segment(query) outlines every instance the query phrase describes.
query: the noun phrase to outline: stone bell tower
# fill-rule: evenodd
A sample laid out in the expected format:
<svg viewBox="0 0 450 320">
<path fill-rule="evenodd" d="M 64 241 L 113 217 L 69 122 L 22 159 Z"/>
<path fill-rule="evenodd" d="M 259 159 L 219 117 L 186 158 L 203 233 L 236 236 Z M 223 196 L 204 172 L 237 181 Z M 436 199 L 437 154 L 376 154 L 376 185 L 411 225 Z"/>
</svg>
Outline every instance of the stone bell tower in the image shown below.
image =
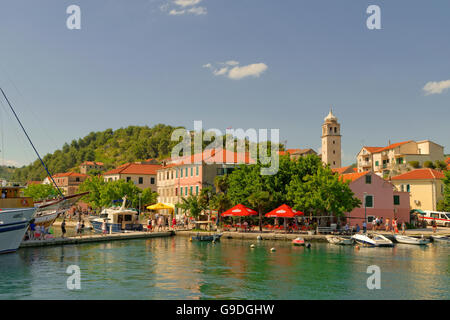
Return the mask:
<svg viewBox="0 0 450 320">
<path fill-rule="evenodd" d="M 324 120 L 322 127 L 322 161 L 325 163 L 330 165 L 330 168 L 341 168 L 341 142 L 340 125 L 337 121 L 337 117 L 333 115 L 331 108 L 330 112 Z"/>
</svg>

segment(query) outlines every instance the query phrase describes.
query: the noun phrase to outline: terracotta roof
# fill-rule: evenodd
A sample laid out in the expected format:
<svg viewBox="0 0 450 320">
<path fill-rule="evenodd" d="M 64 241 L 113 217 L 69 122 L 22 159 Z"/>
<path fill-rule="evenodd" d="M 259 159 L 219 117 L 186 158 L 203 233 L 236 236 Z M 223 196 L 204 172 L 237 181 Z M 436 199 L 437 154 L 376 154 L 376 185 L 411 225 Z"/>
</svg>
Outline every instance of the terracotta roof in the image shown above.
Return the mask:
<svg viewBox="0 0 450 320">
<path fill-rule="evenodd" d="M 64 173 L 60 173 L 53 175 L 53 178 L 66 177 L 70 176 L 77 177 L 88 177 L 88 175 L 87 174 L 83 174 L 74 172 L 68 172 Z"/>
<path fill-rule="evenodd" d="M 344 182 L 349 181 L 353 182 L 369 173 L 369 171 L 363 171 L 365 172 L 355 173 L 350 173 L 341 175 L 341 178 Z"/>
<path fill-rule="evenodd" d="M 358 172 L 358 168 L 353 168 L 353 170 L 354 172 Z"/>
<path fill-rule="evenodd" d="M 422 168 L 424 169 L 419 169 L 413 170 L 397 176 L 391 178 L 391 180 L 423 180 L 438 179 L 442 179 L 446 176 L 441 172 L 433 169 L 427 168 Z"/>
<path fill-rule="evenodd" d="M 380 149 L 374 152 L 376 152 L 377 153 L 388 150 L 393 149 L 402 145 L 413 141 L 414 140 L 408 140 L 410 141 L 405 141 L 397 143 L 392 144 L 386 147 Z"/>
<path fill-rule="evenodd" d="M 449 157 L 444 161 L 448 164 L 450 164 L 450 157 Z"/>
<path fill-rule="evenodd" d="M 351 165 L 349 166 L 338 168 L 334 168 L 333 167 L 332 172 L 340 174 L 342 174 L 346 171 L 351 168 Z"/>
<path fill-rule="evenodd" d="M 105 164 L 101 162 L 91 161 L 86 161 L 82 163 L 81 162 L 80 166 L 83 165 L 97 165 L 102 166 Z"/>
<path fill-rule="evenodd" d="M 362 147 L 371 153 L 377 152 L 378 150 L 384 148 L 382 147 L 372 147 L 364 146 Z"/>
<path fill-rule="evenodd" d="M 131 163 L 127 163 L 109 171 L 108 171 L 102 174 L 104 175 L 119 174 L 133 174 L 152 175 L 156 175 L 157 171 L 157 170 L 161 168 L 161 165 L 157 164 L 149 164 Z"/>
<path fill-rule="evenodd" d="M 291 155 L 298 154 L 302 154 L 307 153 L 311 151 L 315 152 L 313 149 L 309 148 L 305 149 L 288 149 L 284 151 L 278 151 L 278 154 L 281 155 L 289 154 Z"/>
</svg>

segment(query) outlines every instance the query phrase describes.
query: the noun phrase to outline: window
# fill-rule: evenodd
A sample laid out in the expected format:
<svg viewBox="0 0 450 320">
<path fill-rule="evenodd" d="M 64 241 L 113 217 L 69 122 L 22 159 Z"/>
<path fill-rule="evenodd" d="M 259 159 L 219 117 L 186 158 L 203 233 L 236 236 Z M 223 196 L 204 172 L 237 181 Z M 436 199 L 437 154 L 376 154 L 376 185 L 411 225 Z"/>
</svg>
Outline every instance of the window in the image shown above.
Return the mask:
<svg viewBox="0 0 450 320">
<path fill-rule="evenodd" d="M 186 168 L 185 171 L 185 176 L 188 177 L 188 168 Z"/>
<path fill-rule="evenodd" d="M 334 127 L 334 133 L 337 133 L 337 127 Z"/>
<path fill-rule="evenodd" d="M 179 189 L 175 188 L 175 196 L 178 196 L 178 190 Z"/>
<path fill-rule="evenodd" d="M 335 140 L 333 140 L 333 144 L 335 144 Z"/>
<path fill-rule="evenodd" d="M 199 166 L 197 166 L 196 169 L 196 176 L 200 175 L 199 174 Z"/>
<path fill-rule="evenodd" d="M 139 177 L 139 182 L 137 183 L 142 184 L 143 184 L 143 177 Z"/>
<path fill-rule="evenodd" d="M 402 192 L 404 192 L 404 185 L 402 184 L 400 189 L 401 189 Z"/>
<path fill-rule="evenodd" d="M 155 178 L 153 177 L 150 178 L 150 183 L 153 184 L 155 183 Z"/>
<path fill-rule="evenodd" d="M 124 219 L 125 218 L 124 220 L 127 221 L 132 221 L 132 216 L 130 215 L 125 215 Z"/>
<path fill-rule="evenodd" d="M 193 192 L 193 188 L 194 187 L 190 186 L 190 193 L 192 196 Z"/>
<path fill-rule="evenodd" d="M 333 163 L 334 166 L 336 164 L 334 160 Z"/>
<path fill-rule="evenodd" d="M 199 188 L 200 187 L 196 186 L 196 195 L 200 194 L 199 193 Z"/>
<path fill-rule="evenodd" d="M 193 167 L 191 167 L 190 174 L 192 177 L 193 175 Z"/>
<path fill-rule="evenodd" d="M 400 205 L 400 196 L 398 195 L 394 195 L 393 199 L 394 197 L 394 205 Z"/>
<path fill-rule="evenodd" d="M 178 169 L 175 170 L 176 174 L 176 178 L 178 178 Z"/>
<path fill-rule="evenodd" d="M 188 188 L 186 185 L 185 190 L 185 196 L 189 195 L 188 194 Z"/>
<path fill-rule="evenodd" d="M 367 221 L 368 223 L 372 223 L 375 218 L 374 216 L 367 216 Z"/>
<path fill-rule="evenodd" d="M 407 192 L 410 192 L 410 185 L 408 184 L 407 183 L 406 188 Z"/>
<path fill-rule="evenodd" d="M 334 149 L 333 152 L 334 155 L 336 153 Z"/>
<path fill-rule="evenodd" d="M 370 174 L 366 174 L 365 179 L 365 183 L 367 184 L 371 184 L 372 180 L 371 181 L 372 176 Z"/>
<path fill-rule="evenodd" d="M 184 169 L 180 168 L 180 178 L 183 178 L 183 170 Z"/>
<path fill-rule="evenodd" d="M 77 182 L 81 181 L 80 180 L 77 176 L 76 181 Z"/>
<path fill-rule="evenodd" d="M 131 181 L 131 177 L 127 177 L 126 180 L 127 182 Z"/>
<path fill-rule="evenodd" d="M 365 207 L 368 208 L 373 208 L 373 196 L 371 195 L 366 195 L 365 198 Z"/>
<path fill-rule="evenodd" d="M 379 166 L 379 161 L 375 161 L 375 166 Z"/>
</svg>

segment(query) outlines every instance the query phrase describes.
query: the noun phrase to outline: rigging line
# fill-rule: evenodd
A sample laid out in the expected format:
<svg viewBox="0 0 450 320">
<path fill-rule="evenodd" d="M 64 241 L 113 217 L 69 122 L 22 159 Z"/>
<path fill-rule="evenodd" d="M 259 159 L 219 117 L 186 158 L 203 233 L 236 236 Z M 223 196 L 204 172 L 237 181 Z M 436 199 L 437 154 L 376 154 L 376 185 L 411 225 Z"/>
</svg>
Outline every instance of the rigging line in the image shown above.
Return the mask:
<svg viewBox="0 0 450 320">
<path fill-rule="evenodd" d="M 48 175 L 51 179 L 60 194 L 63 198 L 65 198 L 63 194 L 54 180 L 53 176 L 52 176 L 35 147 L 31 140 L 17 115 L 2 88 L 0 88 L 1 91 L 10 108 L 25 134 L 27 138 L 34 150 L 45 169 Z"/>
</svg>

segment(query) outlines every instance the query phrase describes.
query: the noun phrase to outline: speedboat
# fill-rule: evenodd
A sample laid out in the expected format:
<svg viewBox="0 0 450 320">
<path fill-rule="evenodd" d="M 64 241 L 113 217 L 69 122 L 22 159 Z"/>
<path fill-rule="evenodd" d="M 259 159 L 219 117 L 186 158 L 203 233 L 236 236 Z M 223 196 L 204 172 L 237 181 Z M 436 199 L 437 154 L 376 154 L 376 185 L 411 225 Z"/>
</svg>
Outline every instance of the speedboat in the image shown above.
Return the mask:
<svg viewBox="0 0 450 320">
<path fill-rule="evenodd" d="M 32 198 L 27 197 L 23 197 L 20 195 L 21 189 L 20 187 L 1 187 L 2 198 L 0 200 L 0 253 L 15 252 L 19 247 L 28 228 L 30 222 L 33 218 L 36 210 Z"/>
<path fill-rule="evenodd" d="M 436 242 L 442 244 L 449 244 L 450 246 L 450 236 L 446 235 L 431 235 L 433 242 Z"/>
<path fill-rule="evenodd" d="M 327 235 L 326 238 L 329 243 L 339 245 L 351 245 L 354 243 L 354 239 L 351 237 L 347 237 L 331 235 Z"/>
<path fill-rule="evenodd" d="M 299 237 L 296 238 L 292 240 L 292 244 L 295 246 L 304 246 L 305 244 L 305 240 L 303 238 Z"/>
<path fill-rule="evenodd" d="M 426 245 L 430 243 L 430 240 L 425 238 L 422 236 L 421 238 L 409 236 L 399 235 L 395 235 L 395 240 L 400 243 L 406 244 L 421 245 Z"/>
<path fill-rule="evenodd" d="M 143 231 L 143 225 L 138 223 L 138 212 L 133 209 L 126 209 L 125 207 L 126 201 L 125 197 L 121 207 L 113 207 L 104 209 L 99 216 L 93 216 L 89 219 L 92 226 L 95 232 L 103 232 L 102 227 L 103 223 L 106 223 L 106 231 L 109 233 L 120 233 L 128 231 Z"/>
<path fill-rule="evenodd" d="M 357 242 L 355 243 L 357 243 L 363 246 L 374 247 L 390 247 L 394 246 L 393 242 L 384 236 L 380 234 L 356 234 L 351 237 Z"/>
</svg>

